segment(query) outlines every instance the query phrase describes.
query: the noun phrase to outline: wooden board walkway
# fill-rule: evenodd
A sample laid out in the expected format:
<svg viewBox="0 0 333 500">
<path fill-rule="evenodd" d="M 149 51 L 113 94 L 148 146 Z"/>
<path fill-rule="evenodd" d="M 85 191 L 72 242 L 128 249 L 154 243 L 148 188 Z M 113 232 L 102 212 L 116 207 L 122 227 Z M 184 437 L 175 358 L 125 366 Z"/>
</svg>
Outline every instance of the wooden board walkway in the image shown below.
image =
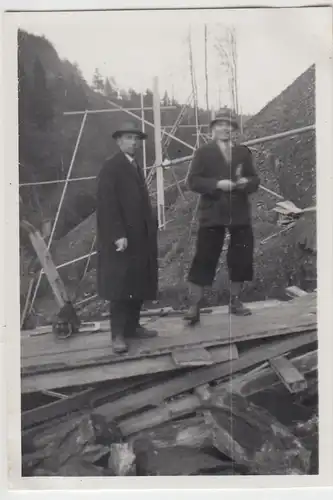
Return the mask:
<svg viewBox="0 0 333 500">
<path fill-rule="evenodd" d="M 51 333 L 32 337 L 24 335 L 21 342 L 21 359 L 22 393 L 94 382 L 124 378 L 143 374 L 174 370 L 179 367 L 172 354 L 175 350 L 206 349 L 213 363 L 221 363 L 238 358 L 237 345 L 242 342 L 255 339 L 286 335 L 299 332 L 313 331 L 317 328 L 316 305 L 316 294 L 310 294 L 292 301 L 269 307 L 256 308 L 250 317 L 242 318 L 231 316 L 222 312 L 204 316 L 200 325 L 194 328 L 187 327 L 180 317 L 156 318 L 148 323 L 159 331 L 159 336 L 154 339 L 148 339 L 132 343 L 129 353 L 123 356 L 113 355 L 110 340 L 110 333 L 107 329 L 109 322 L 103 323 L 103 332 L 91 334 L 80 334 L 67 340 L 56 340 Z"/>
</svg>

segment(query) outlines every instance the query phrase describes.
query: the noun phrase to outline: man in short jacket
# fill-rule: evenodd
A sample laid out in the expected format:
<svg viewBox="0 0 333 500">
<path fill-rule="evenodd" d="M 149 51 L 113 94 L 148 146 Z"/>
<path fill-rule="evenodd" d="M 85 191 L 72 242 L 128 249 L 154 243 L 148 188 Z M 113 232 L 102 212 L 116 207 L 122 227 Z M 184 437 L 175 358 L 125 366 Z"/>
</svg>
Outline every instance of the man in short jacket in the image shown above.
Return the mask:
<svg viewBox="0 0 333 500">
<path fill-rule="evenodd" d="M 199 228 L 195 255 L 189 272 L 190 294 L 191 305 L 185 316 L 190 324 L 194 324 L 200 320 L 200 302 L 203 295 L 204 287 L 211 286 L 215 276 L 216 269 L 223 246 L 226 230 L 230 236 L 227 258 L 230 283 L 230 294 L 229 311 L 233 314 L 245 316 L 251 314 L 250 310 L 244 306 L 240 299 L 241 292 L 244 282 L 253 280 L 253 236 L 249 195 L 257 190 L 259 185 L 259 178 L 254 168 L 251 151 L 245 146 L 235 144 L 233 140 L 234 133 L 238 128 L 238 122 L 232 111 L 225 109 L 219 113 L 211 123 L 212 141 L 204 145 L 197 150 L 192 161 L 187 181 L 190 189 L 201 195 L 199 206 Z"/>
<path fill-rule="evenodd" d="M 119 147 L 119 152 L 105 162 L 98 176 L 97 199 L 97 252 L 98 256 L 97 277 L 99 295 L 110 302 L 110 318 L 113 350 L 118 353 L 126 352 L 128 348 L 128 340 L 133 337 L 154 337 L 158 332 L 141 327 L 139 321 L 141 308 L 144 300 L 152 300 L 156 298 L 157 290 L 157 221 L 151 205 L 143 173 L 135 158 L 135 152 L 141 140 L 147 136 L 138 129 L 135 123 L 125 123 L 122 127 L 114 132 L 113 136 Z"/>
</svg>

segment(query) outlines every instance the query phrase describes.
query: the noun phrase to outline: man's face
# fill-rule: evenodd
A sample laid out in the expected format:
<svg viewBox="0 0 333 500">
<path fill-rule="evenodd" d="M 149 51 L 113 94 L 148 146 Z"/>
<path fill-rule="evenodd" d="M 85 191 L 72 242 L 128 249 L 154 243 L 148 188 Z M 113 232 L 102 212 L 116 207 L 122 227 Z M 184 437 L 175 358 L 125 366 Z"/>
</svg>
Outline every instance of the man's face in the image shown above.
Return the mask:
<svg viewBox="0 0 333 500">
<path fill-rule="evenodd" d="M 125 153 L 130 155 L 134 155 L 140 144 L 140 140 L 138 135 L 136 134 L 125 133 L 120 136 L 117 140 L 117 142 L 121 150 Z"/>
<path fill-rule="evenodd" d="M 234 130 L 232 126 L 229 122 L 220 121 L 216 123 L 215 123 L 212 129 L 212 135 L 213 139 L 218 140 L 227 141 L 231 139 L 233 135 Z"/>
</svg>

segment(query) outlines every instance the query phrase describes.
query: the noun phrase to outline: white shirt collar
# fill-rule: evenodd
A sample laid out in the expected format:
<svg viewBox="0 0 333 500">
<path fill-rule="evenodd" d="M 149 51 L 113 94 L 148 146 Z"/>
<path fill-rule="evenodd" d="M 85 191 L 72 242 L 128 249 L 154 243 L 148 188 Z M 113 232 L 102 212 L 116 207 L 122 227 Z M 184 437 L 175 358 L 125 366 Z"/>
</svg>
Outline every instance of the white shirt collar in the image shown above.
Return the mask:
<svg viewBox="0 0 333 500">
<path fill-rule="evenodd" d="M 131 164 L 134 162 L 134 158 L 128 154 L 126 153 L 124 153 L 127 158 Z"/>
</svg>

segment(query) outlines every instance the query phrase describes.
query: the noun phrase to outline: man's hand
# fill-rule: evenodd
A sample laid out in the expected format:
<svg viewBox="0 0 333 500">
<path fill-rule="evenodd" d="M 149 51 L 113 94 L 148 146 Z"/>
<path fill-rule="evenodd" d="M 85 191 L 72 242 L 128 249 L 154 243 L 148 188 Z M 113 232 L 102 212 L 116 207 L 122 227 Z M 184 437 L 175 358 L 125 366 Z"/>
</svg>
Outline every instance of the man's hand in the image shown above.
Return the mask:
<svg viewBox="0 0 333 500">
<path fill-rule="evenodd" d="M 227 192 L 230 191 L 234 188 L 236 184 L 233 182 L 229 180 L 219 180 L 217 184 L 217 188 Z"/>
<path fill-rule="evenodd" d="M 117 248 L 116 251 L 118 252 L 122 252 L 127 249 L 128 243 L 127 238 L 121 238 L 115 241 L 115 243 Z"/>
<path fill-rule="evenodd" d="M 246 177 L 242 177 L 237 180 L 236 185 L 238 187 L 244 187 L 249 182 L 247 178 Z"/>
</svg>

